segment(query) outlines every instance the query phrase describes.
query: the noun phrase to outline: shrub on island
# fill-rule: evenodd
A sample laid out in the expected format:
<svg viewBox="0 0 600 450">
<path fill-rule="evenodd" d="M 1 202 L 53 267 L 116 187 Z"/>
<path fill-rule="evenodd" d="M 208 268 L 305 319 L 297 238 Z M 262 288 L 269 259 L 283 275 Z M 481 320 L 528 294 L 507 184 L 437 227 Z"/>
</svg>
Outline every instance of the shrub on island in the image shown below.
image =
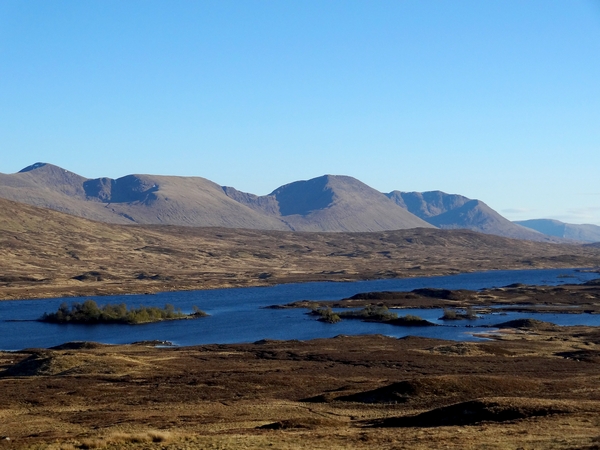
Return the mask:
<svg viewBox="0 0 600 450">
<path fill-rule="evenodd" d="M 339 322 L 343 319 L 356 319 L 365 321 L 385 323 L 394 325 L 405 326 L 433 326 L 436 325 L 415 315 L 408 315 L 399 317 L 397 313 L 390 312 L 387 307 L 383 306 L 368 305 L 361 310 L 335 312 L 329 307 L 316 307 L 316 304 L 311 310 L 309 314 L 319 316 L 318 320 L 329 323 L 335 323 Z"/>
<path fill-rule="evenodd" d="M 342 320 L 338 314 L 332 311 L 331 307 L 323 307 L 319 308 L 312 308 L 310 314 L 314 315 L 319 316 L 317 320 L 328 323 L 336 323 Z"/>
<path fill-rule="evenodd" d="M 142 306 L 128 309 L 125 303 L 117 304 L 108 304 L 100 306 L 93 300 L 87 300 L 82 303 L 76 302 L 72 303 L 69 308 L 66 302 L 61 304 L 57 311 L 53 313 L 44 313 L 39 320 L 45 322 L 65 324 L 65 323 L 82 324 L 116 323 L 121 324 L 138 324 L 156 322 L 166 320 L 172 320 L 202 317 L 208 315 L 194 306 L 193 314 L 186 314 L 172 305 L 168 304 L 163 308 Z"/>
<path fill-rule="evenodd" d="M 446 308 L 443 309 L 443 316 L 439 319 L 444 321 L 459 320 L 474 320 L 478 318 L 476 313 L 471 306 L 467 306 L 464 313 L 460 313 L 460 312 L 454 309 Z"/>
</svg>

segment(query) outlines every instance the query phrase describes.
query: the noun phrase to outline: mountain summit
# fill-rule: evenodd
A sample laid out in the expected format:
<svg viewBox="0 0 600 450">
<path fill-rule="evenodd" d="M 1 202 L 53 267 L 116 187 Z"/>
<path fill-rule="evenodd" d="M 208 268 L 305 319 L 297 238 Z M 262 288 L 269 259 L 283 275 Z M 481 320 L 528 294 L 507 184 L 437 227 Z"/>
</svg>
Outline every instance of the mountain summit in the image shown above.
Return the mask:
<svg viewBox="0 0 600 450">
<path fill-rule="evenodd" d="M 282 218 L 293 230 L 316 231 L 377 231 L 408 228 L 424 227 L 429 228 L 433 226 L 404 209 L 398 207 L 383 194 L 354 178 L 346 176 L 326 175 L 306 181 L 299 181 L 282 186 L 269 194 L 276 198 Z"/>
</svg>

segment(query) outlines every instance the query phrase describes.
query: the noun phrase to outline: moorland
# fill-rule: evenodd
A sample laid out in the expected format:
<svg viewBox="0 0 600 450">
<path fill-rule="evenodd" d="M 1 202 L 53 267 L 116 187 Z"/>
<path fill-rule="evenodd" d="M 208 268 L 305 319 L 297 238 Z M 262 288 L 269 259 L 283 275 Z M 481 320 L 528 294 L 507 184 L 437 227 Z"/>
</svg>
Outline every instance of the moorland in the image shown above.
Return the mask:
<svg viewBox="0 0 600 450">
<path fill-rule="evenodd" d="M 253 286 L 310 281 L 337 281 L 443 275 L 486 270 L 576 267 L 600 267 L 600 247 L 594 245 L 562 244 L 517 240 L 465 230 L 445 230 L 426 228 L 360 233 L 301 232 L 146 225 L 121 225 L 96 222 L 51 210 L 0 199 L 0 299 L 40 298 L 133 293 L 152 293 L 161 291 Z"/>
<path fill-rule="evenodd" d="M 541 322 L 507 325 L 502 333 L 491 333 L 492 340 L 479 342 L 452 342 L 412 337 L 398 339 L 381 336 L 348 336 L 310 341 L 262 341 L 246 344 L 158 348 L 148 343 L 120 346 L 73 342 L 51 349 L 29 349 L 17 352 L 0 352 L 0 444 L 10 448 L 39 448 L 62 449 L 85 448 L 206 448 L 419 449 L 440 448 L 463 449 L 597 449 L 600 441 L 600 349 L 600 335 L 597 329 L 582 327 L 557 327 Z"/>
<path fill-rule="evenodd" d="M 384 449 L 483 448 L 597 449 L 600 444 L 600 336 L 596 327 L 560 327 L 541 322 L 505 323 L 500 331 L 487 333 L 485 342 L 454 342 L 412 337 L 398 339 L 381 336 L 346 336 L 308 341 L 259 341 L 254 343 L 181 347 L 149 342 L 126 345 L 109 345 L 87 342 L 69 343 L 53 348 L 0 352 L 0 447 L 72 449 L 77 448 L 380 448 Z M 0 298 L 15 299 L 265 285 L 288 282 L 425 276 L 498 269 L 599 267 L 600 249 L 597 245 L 560 244 L 516 240 L 464 230 L 425 228 L 365 233 L 323 233 L 100 223 L 45 209 L 0 199 Z M 597 311 L 597 285 L 548 287 L 516 286 L 486 291 L 371 293 L 337 302 L 342 306 L 437 307 L 459 308 L 519 304 L 524 308 L 556 310 L 576 305 L 583 311 Z"/>
</svg>

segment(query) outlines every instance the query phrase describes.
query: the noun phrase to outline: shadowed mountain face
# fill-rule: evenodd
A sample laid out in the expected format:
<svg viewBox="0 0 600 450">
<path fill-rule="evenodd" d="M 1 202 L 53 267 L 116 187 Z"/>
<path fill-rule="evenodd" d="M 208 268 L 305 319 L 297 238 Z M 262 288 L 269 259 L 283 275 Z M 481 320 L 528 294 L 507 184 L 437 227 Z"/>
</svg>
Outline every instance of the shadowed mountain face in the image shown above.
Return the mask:
<svg viewBox="0 0 600 450">
<path fill-rule="evenodd" d="M 230 187 L 223 188 L 228 195 L 254 210 L 277 216 L 287 224 L 292 231 L 379 231 L 422 227 L 431 228 L 432 226 L 394 203 L 382 193 L 351 177 L 343 176 L 325 175 L 311 180 L 295 182 L 282 186 L 266 196 L 257 196 L 240 192 Z"/>
<path fill-rule="evenodd" d="M 440 191 L 416 192 L 407 192 L 393 191 L 386 195 L 400 206 L 408 210 L 419 217 L 425 219 L 437 216 L 448 211 L 461 207 L 470 200 L 464 196 L 444 193 Z"/>
<path fill-rule="evenodd" d="M 326 175 L 307 181 L 299 181 L 280 187 L 270 195 L 276 197 L 282 217 L 293 230 L 314 231 L 377 231 L 421 227 L 430 228 L 431 225 L 395 204 L 384 195 L 352 177 Z"/>
<path fill-rule="evenodd" d="M 394 191 L 386 195 L 396 203 L 431 224 L 439 228 L 450 229 L 468 229 L 484 233 L 513 238 L 537 241 L 560 241 L 556 239 L 518 225 L 510 221 L 502 216 L 483 202 L 478 200 L 472 200 L 460 195 L 447 194 L 440 191 L 420 192 L 406 192 Z"/>
<path fill-rule="evenodd" d="M 600 226 L 589 224 L 581 224 L 583 225 L 565 223 L 557 220 L 547 219 L 532 219 L 534 220 L 516 221 L 514 223 L 534 230 L 549 236 L 552 236 L 586 242 L 600 242 Z"/>
</svg>

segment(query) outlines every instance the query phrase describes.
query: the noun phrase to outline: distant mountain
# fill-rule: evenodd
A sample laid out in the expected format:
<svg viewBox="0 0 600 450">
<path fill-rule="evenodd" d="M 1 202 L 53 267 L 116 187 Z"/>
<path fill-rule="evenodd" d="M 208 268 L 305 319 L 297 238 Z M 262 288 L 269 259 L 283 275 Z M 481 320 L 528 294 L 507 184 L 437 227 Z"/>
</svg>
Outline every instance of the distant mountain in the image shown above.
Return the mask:
<svg viewBox="0 0 600 450">
<path fill-rule="evenodd" d="M 589 224 L 581 224 L 583 225 L 565 223 L 557 220 L 547 219 L 531 219 L 533 220 L 515 221 L 514 223 L 537 231 L 546 235 L 586 242 L 600 242 L 600 226 Z"/>
<path fill-rule="evenodd" d="M 157 224 L 200 227 L 218 227 L 290 231 L 364 232 L 419 228 L 465 229 L 512 238 L 552 242 L 565 242 L 562 236 L 549 236 L 509 221 L 481 201 L 437 191 L 419 193 L 394 191 L 386 195 L 351 177 L 328 175 L 283 185 L 264 197 L 242 192 L 233 187 L 221 186 L 205 178 L 133 174 L 116 179 L 106 178 L 89 179 L 51 164 L 36 163 L 14 174 L 0 174 L 0 198 L 56 210 L 96 221 L 120 224 Z"/>
<path fill-rule="evenodd" d="M 422 227 L 431 229 L 431 225 L 402 208 L 400 208 L 383 194 L 354 178 L 346 176 L 325 175 L 306 181 L 298 181 L 280 187 L 267 196 L 260 196 L 244 193 L 230 187 L 223 187 L 224 191 L 232 198 L 257 211 L 276 216 L 285 222 L 292 231 L 379 231 Z"/>
<path fill-rule="evenodd" d="M 37 163 L 15 174 L 0 174 L 0 197 L 15 201 L 48 208 L 102 222 L 128 224 L 162 224 L 196 226 L 219 226 L 237 228 L 284 230 L 289 229 L 283 222 L 276 218 L 261 214 L 228 197 L 219 185 L 201 177 L 177 177 L 146 175 L 129 175 L 115 180 L 110 178 L 88 179 L 51 164 Z"/>
<path fill-rule="evenodd" d="M 384 195 L 352 177 L 326 175 L 306 181 L 299 181 L 282 186 L 270 194 L 278 203 L 281 217 L 293 230 L 312 231 L 376 231 L 422 227 L 431 228 L 430 224 L 398 206 Z"/>
<path fill-rule="evenodd" d="M 406 192 L 394 191 L 386 195 L 400 206 L 438 228 L 449 229 L 468 229 L 479 232 L 512 238 L 539 241 L 559 242 L 559 239 L 553 238 L 516 224 L 505 218 L 480 200 L 473 200 L 460 195 L 449 194 L 439 191 L 421 192 Z"/>
<path fill-rule="evenodd" d="M 15 201 L 48 208 L 102 222 L 126 224 L 161 224 L 203 227 L 215 226 L 219 227 L 276 230 L 315 231 L 379 231 L 432 226 L 395 204 L 384 195 L 353 178 L 329 175 L 283 186 L 266 196 L 258 196 L 241 192 L 232 187 L 222 187 L 204 178 L 145 175 L 129 175 L 116 179 L 104 178 L 88 179 L 51 164 L 37 163 L 15 174 L 0 174 L 0 197 Z"/>
</svg>

